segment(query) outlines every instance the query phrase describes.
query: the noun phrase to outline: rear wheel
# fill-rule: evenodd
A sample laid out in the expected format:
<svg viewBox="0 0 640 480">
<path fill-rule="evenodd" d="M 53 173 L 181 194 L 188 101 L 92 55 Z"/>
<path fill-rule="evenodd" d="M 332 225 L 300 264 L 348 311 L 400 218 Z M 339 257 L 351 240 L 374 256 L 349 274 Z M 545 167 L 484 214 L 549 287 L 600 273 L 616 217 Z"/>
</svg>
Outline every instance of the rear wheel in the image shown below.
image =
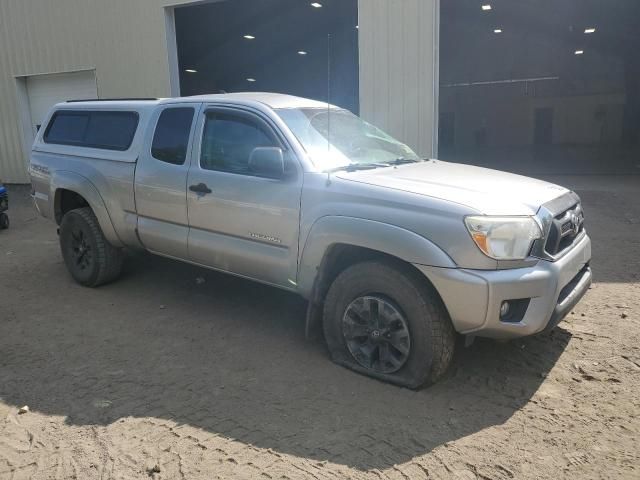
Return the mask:
<svg viewBox="0 0 640 480">
<path fill-rule="evenodd" d="M 76 281 L 82 285 L 90 287 L 95 287 L 115 280 L 121 272 L 123 261 L 123 254 L 121 250 L 114 247 L 108 243 L 103 234 L 96 218 L 90 208 L 86 207 L 69 211 L 64 215 L 60 227 L 60 244 L 63 257 L 68 270 Z"/>
<path fill-rule="evenodd" d="M 436 382 L 446 371 L 452 361 L 456 336 L 447 312 L 437 292 L 418 274 L 403 266 L 392 262 L 365 262 L 349 267 L 335 279 L 326 297 L 323 321 L 325 336 L 332 358 L 336 362 L 361 373 L 409 388 L 416 389 Z"/>
<path fill-rule="evenodd" d="M 10 225 L 10 223 L 8 215 L 5 213 L 0 213 L 0 229 L 8 229 Z"/>
</svg>

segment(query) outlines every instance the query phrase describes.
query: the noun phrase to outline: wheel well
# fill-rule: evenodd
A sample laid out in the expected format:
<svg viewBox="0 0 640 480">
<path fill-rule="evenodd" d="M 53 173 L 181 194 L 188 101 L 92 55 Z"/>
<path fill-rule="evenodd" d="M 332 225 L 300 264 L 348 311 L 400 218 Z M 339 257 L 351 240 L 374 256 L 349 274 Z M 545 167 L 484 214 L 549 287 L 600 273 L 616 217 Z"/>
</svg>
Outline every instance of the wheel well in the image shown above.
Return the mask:
<svg viewBox="0 0 640 480">
<path fill-rule="evenodd" d="M 65 214 L 70 211 L 75 209 L 89 206 L 88 202 L 80 195 L 73 191 L 65 189 L 57 189 L 55 196 L 55 219 L 58 225 L 60 224 Z"/>
<path fill-rule="evenodd" d="M 428 279 L 413 265 L 399 258 L 376 250 L 345 244 L 335 244 L 328 249 L 319 268 L 318 273 L 309 302 L 306 319 L 306 338 L 319 338 L 321 334 L 322 315 L 324 308 L 324 301 L 331 285 L 336 277 L 347 268 L 357 263 L 374 260 L 387 262 L 396 266 L 425 284 L 425 288 L 431 288 L 439 296 L 438 292 Z"/>
<path fill-rule="evenodd" d="M 315 283 L 312 297 L 312 301 L 317 304 L 322 304 L 327 293 L 334 279 L 343 271 L 347 268 L 355 264 L 371 260 L 385 261 L 392 263 L 404 270 L 411 272 L 413 274 L 418 273 L 420 278 L 424 278 L 425 282 L 430 284 L 429 280 L 420 273 L 418 269 L 411 264 L 397 257 L 379 251 L 357 246 L 345 244 L 335 244 L 327 252 L 324 257 L 318 272 L 318 276 Z"/>
</svg>

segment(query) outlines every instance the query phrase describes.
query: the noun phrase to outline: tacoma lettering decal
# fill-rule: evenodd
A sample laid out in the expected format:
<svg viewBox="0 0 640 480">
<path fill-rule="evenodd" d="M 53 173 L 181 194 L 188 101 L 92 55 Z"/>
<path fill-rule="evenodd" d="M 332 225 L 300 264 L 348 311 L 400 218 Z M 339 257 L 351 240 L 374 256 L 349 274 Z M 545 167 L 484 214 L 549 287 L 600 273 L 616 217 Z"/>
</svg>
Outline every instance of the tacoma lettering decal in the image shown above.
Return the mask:
<svg viewBox="0 0 640 480">
<path fill-rule="evenodd" d="M 256 239 L 273 243 L 281 244 L 282 243 L 281 239 L 274 237 L 266 235 L 250 232 L 249 232 L 251 237 Z"/>
</svg>

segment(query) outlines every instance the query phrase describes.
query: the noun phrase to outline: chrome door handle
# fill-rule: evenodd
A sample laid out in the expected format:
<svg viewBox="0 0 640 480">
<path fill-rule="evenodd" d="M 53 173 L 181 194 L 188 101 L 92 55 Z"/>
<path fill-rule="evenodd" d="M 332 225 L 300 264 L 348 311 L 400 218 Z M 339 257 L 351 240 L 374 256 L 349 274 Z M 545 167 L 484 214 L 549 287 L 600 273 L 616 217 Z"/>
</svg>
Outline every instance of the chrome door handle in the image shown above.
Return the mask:
<svg viewBox="0 0 640 480">
<path fill-rule="evenodd" d="M 201 195 L 211 194 L 213 192 L 212 191 L 207 185 L 203 183 L 199 183 L 199 184 L 190 186 L 189 189 L 191 191 Z"/>
</svg>

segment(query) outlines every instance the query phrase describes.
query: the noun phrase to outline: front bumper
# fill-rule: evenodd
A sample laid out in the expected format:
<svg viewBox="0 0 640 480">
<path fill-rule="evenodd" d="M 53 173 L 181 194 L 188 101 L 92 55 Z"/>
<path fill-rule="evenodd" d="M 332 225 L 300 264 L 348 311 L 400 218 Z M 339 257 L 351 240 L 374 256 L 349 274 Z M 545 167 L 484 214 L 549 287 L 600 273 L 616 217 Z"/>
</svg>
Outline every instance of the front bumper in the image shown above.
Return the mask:
<svg viewBox="0 0 640 480">
<path fill-rule="evenodd" d="M 514 338 L 531 335 L 553 328 L 573 309 L 591 285 L 592 277 L 589 265 L 591 258 L 591 241 L 586 234 L 566 255 L 554 262 L 541 260 L 531 267 L 505 270 L 486 271 L 462 269 L 450 269 L 415 265 L 433 284 L 440 294 L 448 310 L 455 328 L 459 333 L 496 338 Z M 505 300 L 531 299 L 523 316 L 515 321 L 505 322 L 500 320 L 500 307 Z"/>
</svg>

